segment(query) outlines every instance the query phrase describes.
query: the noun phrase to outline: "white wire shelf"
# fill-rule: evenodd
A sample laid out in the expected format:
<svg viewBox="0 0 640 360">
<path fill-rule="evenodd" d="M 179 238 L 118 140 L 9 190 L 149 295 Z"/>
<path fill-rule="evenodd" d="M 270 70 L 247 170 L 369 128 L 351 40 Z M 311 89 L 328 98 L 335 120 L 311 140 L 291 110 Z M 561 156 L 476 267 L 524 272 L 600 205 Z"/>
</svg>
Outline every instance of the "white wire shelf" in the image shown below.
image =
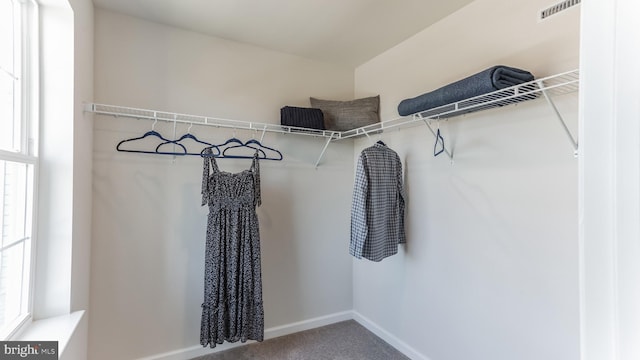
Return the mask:
<svg viewBox="0 0 640 360">
<path fill-rule="evenodd" d="M 579 74 L 578 70 L 571 71 L 547 77 L 467 99 L 452 103 L 413 114 L 350 130 L 341 132 L 339 138 L 344 139 L 364 136 L 368 134 L 377 134 L 383 131 L 422 123 L 426 120 L 449 118 L 467 113 L 505 106 L 539 98 L 545 93 L 553 97 L 577 91 L 579 86 Z"/>
<path fill-rule="evenodd" d="M 159 121 L 236 129 L 277 133 L 320 137 L 327 140 L 316 163 L 317 167 L 331 141 L 362 137 L 381 133 L 385 131 L 423 124 L 427 126 L 435 137 L 435 133 L 428 121 L 445 119 L 464 114 L 509 105 L 540 98 L 545 98 L 554 111 L 573 147 L 577 153 L 578 144 L 569 130 L 564 120 L 553 102 L 552 97 L 579 91 L 579 70 L 573 70 L 507 88 L 409 115 L 346 131 L 320 130 L 264 123 L 235 120 L 213 117 L 183 114 L 144 109 L 92 103 L 85 106 L 85 111 L 103 115 Z M 451 152 L 445 148 L 447 155 L 452 158 Z"/>
<path fill-rule="evenodd" d="M 555 105 L 552 98 L 558 96 L 575 92 L 579 90 L 579 70 L 574 70 L 562 73 L 481 95 L 420 112 L 343 132 L 339 133 L 339 139 L 355 138 L 365 136 L 370 137 L 370 134 L 378 134 L 391 129 L 396 129 L 425 124 L 433 135 L 437 136 L 429 121 L 437 121 L 465 114 L 509 105 L 540 98 L 544 98 L 553 110 L 574 150 L 574 155 L 577 157 L 578 143 L 568 128 L 562 116 Z M 450 150 L 444 147 L 444 151 L 453 161 L 453 155 Z"/>
<path fill-rule="evenodd" d="M 257 122 L 253 122 L 220 118 L 216 117 L 193 115 L 127 107 L 102 104 L 90 103 L 85 105 L 85 111 L 98 114 L 137 119 L 143 119 L 175 123 L 199 125 L 233 129 L 258 131 L 321 137 L 332 139 L 339 138 L 340 133 L 336 131 L 304 128 Z"/>
</svg>

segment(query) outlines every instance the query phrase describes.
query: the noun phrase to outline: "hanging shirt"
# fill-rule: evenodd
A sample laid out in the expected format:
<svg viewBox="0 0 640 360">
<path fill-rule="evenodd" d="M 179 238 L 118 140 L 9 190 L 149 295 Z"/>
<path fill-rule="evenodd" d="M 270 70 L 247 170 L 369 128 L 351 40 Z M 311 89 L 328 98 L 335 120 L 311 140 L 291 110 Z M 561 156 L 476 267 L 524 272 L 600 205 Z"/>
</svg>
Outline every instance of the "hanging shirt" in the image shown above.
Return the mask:
<svg viewBox="0 0 640 360">
<path fill-rule="evenodd" d="M 402 176 L 402 166 L 398 153 L 379 142 L 362 151 L 358 159 L 354 187 L 351 215 L 351 225 L 350 254 L 358 259 L 365 258 L 376 262 L 397 253 L 399 243 L 405 243 L 404 217 L 405 197 Z"/>
</svg>

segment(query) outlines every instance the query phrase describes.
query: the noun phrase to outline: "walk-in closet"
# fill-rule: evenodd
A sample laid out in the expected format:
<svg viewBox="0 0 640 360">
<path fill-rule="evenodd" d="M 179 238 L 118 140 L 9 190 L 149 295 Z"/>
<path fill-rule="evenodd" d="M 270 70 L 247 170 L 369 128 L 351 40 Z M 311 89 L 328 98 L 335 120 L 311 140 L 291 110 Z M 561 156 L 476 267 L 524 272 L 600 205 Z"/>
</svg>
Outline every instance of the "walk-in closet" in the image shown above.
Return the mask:
<svg viewBox="0 0 640 360">
<path fill-rule="evenodd" d="M 630 14 L 640 10 L 633 0 L 606 5 L 570 0 L 514 0 L 400 1 L 231 1 L 53 0 L 39 4 L 42 27 L 42 108 L 37 227 L 31 318 L 44 328 L 22 333 L 26 340 L 58 340 L 62 359 L 119 360 L 247 359 L 584 360 L 629 360 L 638 352 L 634 345 L 638 270 L 635 261 L 640 199 L 637 183 L 640 153 L 637 98 L 638 52 L 629 46 L 640 32 Z"/>
<path fill-rule="evenodd" d="M 536 15 L 548 2 L 474 1 L 388 50 L 355 67 L 319 61 L 208 36 L 127 15 L 97 6 L 95 21 L 95 103 L 158 111 L 123 117 L 124 109 L 103 109 L 119 116 L 94 114 L 94 221 L 92 251 L 92 316 L 90 322 L 90 353 L 95 359 L 153 357 L 161 360 L 178 350 L 187 355 L 205 353 L 199 343 L 205 257 L 204 246 L 208 208 L 201 206 L 202 157 L 196 156 L 169 156 L 117 152 L 116 144 L 154 129 L 172 140 L 188 132 L 217 145 L 230 138 L 257 139 L 283 153 L 283 161 L 260 161 L 262 205 L 256 209 L 260 224 L 265 337 L 269 338 L 353 318 L 413 359 L 579 358 L 578 284 L 578 162 L 555 112 L 543 98 L 453 117 L 432 119 L 329 143 L 318 162 L 328 137 L 263 131 L 262 123 L 279 125 L 281 106 L 310 107 L 309 98 L 350 100 L 380 95 L 380 120 L 397 119 L 399 102 L 496 65 L 517 66 L 543 78 L 579 68 L 579 5 L 542 21 Z M 356 161 L 360 152 L 380 139 L 401 158 L 406 194 L 406 243 L 399 246 L 398 254 L 378 262 L 349 256 L 351 210 Z M 552 99 L 570 130 L 577 137 L 578 91 L 572 91 Z M 217 159 L 220 169 L 234 173 L 250 168 L 251 160 Z M 253 122 L 252 130 L 218 126 L 215 117 Z M 441 132 L 448 153 L 433 157 L 435 139 L 430 129 Z M 187 114 L 214 118 L 190 123 Z M 499 8 L 501 21 L 492 21 Z"/>
</svg>

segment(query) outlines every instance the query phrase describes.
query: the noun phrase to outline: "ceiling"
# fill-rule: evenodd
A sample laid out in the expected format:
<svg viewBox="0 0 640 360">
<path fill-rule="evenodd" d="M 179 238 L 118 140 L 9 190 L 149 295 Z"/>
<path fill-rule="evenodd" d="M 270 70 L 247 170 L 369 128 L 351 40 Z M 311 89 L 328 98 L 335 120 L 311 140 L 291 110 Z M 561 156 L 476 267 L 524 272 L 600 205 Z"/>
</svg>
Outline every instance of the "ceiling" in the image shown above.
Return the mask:
<svg viewBox="0 0 640 360">
<path fill-rule="evenodd" d="M 363 63 L 415 34 L 474 0 L 92 0 L 96 6 L 141 18 L 226 39 L 258 46 L 304 57 L 354 67 Z"/>
</svg>

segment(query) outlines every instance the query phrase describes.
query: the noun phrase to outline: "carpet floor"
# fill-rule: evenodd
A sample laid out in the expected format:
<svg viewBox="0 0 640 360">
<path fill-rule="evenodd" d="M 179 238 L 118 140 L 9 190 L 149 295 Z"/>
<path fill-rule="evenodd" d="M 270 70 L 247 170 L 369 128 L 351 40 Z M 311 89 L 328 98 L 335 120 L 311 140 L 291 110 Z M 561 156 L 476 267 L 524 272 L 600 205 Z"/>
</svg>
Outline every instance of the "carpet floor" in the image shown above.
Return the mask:
<svg viewBox="0 0 640 360">
<path fill-rule="evenodd" d="M 405 360 L 410 359 L 352 319 L 330 325 L 271 339 L 258 343 L 254 343 L 201 357 L 196 358 L 191 360 L 242 360 L 246 359 L 265 360 Z"/>
</svg>

